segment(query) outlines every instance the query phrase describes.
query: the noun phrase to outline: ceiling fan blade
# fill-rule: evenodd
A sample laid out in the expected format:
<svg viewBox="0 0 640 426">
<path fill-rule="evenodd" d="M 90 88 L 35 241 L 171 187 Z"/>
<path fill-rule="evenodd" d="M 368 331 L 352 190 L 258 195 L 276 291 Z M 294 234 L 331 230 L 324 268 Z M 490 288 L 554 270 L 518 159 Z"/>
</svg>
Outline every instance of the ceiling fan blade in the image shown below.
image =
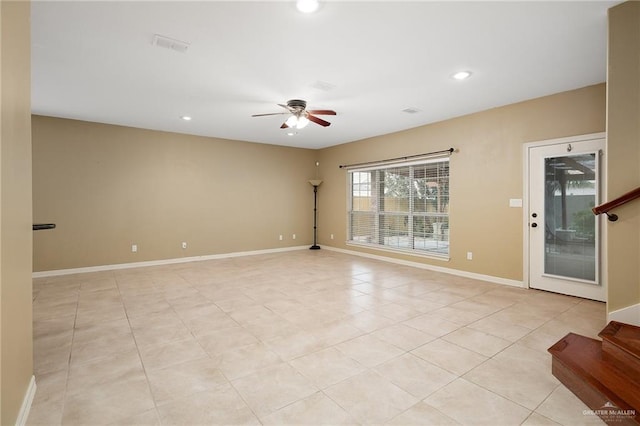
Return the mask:
<svg viewBox="0 0 640 426">
<path fill-rule="evenodd" d="M 287 105 L 283 104 L 277 104 L 278 106 L 282 106 L 281 107 L 286 109 L 290 112 L 292 112 L 292 108 Z"/>
<path fill-rule="evenodd" d="M 332 110 L 307 110 L 308 113 L 319 115 L 336 115 L 336 112 Z"/>
<path fill-rule="evenodd" d="M 285 121 L 281 126 L 280 128 L 283 129 L 289 128 L 289 127 Z"/>
<path fill-rule="evenodd" d="M 259 114 L 255 114 L 251 116 L 253 117 L 267 116 L 276 115 L 282 115 L 289 114 L 284 112 L 282 113 L 273 113 Z"/>
<path fill-rule="evenodd" d="M 315 123 L 325 127 L 330 126 L 331 123 L 328 122 L 320 118 L 314 116 L 308 113 L 310 111 L 307 111 L 307 115 L 306 115 L 309 120 Z"/>
</svg>

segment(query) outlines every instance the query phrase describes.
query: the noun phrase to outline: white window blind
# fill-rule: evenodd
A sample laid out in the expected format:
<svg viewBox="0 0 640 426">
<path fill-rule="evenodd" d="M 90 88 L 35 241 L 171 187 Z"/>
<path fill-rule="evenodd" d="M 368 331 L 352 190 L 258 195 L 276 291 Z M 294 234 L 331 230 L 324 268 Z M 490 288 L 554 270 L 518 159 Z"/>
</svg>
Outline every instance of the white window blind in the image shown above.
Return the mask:
<svg viewBox="0 0 640 426">
<path fill-rule="evenodd" d="M 347 175 L 350 189 L 348 219 L 348 243 L 446 257 L 449 253 L 449 158 L 428 159 L 381 167 L 349 170 Z"/>
</svg>

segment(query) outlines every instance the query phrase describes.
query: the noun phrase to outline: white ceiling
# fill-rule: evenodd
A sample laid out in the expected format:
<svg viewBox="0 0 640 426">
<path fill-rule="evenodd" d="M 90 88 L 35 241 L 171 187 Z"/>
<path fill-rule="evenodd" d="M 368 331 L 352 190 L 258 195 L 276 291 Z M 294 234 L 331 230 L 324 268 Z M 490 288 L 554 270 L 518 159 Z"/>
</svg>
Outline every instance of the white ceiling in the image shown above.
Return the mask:
<svg viewBox="0 0 640 426">
<path fill-rule="evenodd" d="M 293 1 L 119 2 L 71 1 L 32 2 L 32 111 L 37 114 L 238 140 L 311 148 L 321 148 L 410 128 L 503 105 L 603 82 L 606 76 L 606 10 L 620 1 L 515 2 L 331 1 L 322 3 L 319 11 L 309 16 L 297 12 Z M 284 111 L 275 104 L 295 98 L 307 100 L 309 109 L 335 109 L 337 116 L 321 116 L 333 124 L 325 128 L 311 123 L 292 137 L 279 127 L 287 116 L 250 117 L 254 114 Z M 154 33 L 191 43 L 185 54 L 152 45 Z M 458 70 L 471 70 L 474 75 L 464 82 L 449 77 Z M 413 115 L 401 111 L 408 107 L 421 110 Z M 183 114 L 194 117 L 189 123 L 180 119 Z"/>
</svg>

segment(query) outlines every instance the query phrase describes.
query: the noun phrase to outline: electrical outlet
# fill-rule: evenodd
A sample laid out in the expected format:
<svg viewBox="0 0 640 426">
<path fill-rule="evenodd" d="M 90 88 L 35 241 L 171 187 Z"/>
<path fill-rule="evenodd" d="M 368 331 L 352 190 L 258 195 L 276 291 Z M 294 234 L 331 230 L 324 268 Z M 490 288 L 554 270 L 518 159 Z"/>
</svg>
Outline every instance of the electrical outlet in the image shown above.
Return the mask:
<svg viewBox="0 0 640 426">
<path fill-rule="evenodd" d="M 467 260 L 473 260 L 473 253 L 471 252 L 467 252 L 467 257 L 466 255 Z"/>
<path fill-rule="evenodd" d="M 131 252 L 136 253 L 138 251 L 138 247 L 137 244 L 132 244 L 131 247 Z"/>
<path fill-rule="evenodd" d="M 292 236 L 292 239 L 295 240 L 296 239 L 296 235 L 295 232 Z"/>
<path fill-rule="evenodd" d="M 182 242 L 181 247 L 182 245 L 182 249 L 186 249 L 187 247 L 187 242 Z"/>
<path fill-rule="evenodd" d="M 334 238 L 334 234 L 330 234 L 330 239 L 333 240 Z"/>
<path fill-rule="evenodd" d="M 279 240 L 282 241 L 283 239 L 283 235 L 279 235 Z"/>
</svg>

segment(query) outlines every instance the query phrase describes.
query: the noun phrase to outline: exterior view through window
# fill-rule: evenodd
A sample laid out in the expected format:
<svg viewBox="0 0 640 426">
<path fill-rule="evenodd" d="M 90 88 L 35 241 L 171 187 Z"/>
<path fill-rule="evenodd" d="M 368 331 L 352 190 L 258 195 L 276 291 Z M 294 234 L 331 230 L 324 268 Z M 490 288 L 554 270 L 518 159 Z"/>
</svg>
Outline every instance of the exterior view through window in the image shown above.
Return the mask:
<svg viewBox="0 0 640 426">
<path fill-rule="evenodd" d="M 348 219 L 348 244 L 375 246 L 386 249 L 445 257 L 449 256 L 449 158 L 439 158 L 408 163 L 395 164 L 391 166 L 349 170 L 347 175 L 350 189 Z"/>
</svg>

